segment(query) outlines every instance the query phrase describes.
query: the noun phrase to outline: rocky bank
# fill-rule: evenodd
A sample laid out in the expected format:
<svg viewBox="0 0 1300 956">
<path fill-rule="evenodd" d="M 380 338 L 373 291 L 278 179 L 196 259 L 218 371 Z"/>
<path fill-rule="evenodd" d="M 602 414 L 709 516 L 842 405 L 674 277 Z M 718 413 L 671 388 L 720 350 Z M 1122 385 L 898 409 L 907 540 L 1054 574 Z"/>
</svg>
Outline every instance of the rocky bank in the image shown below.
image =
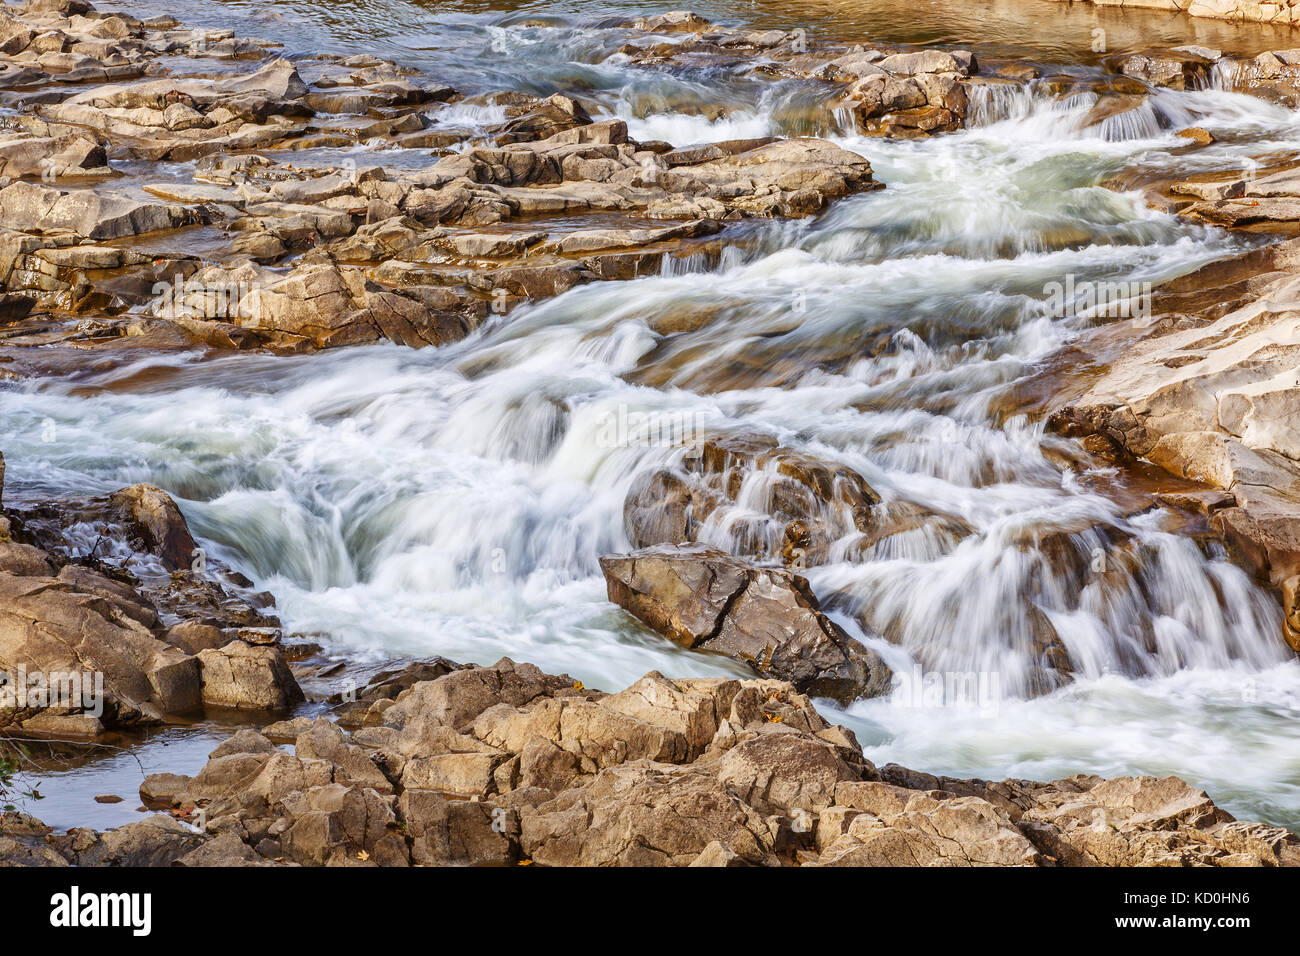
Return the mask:
<svg viewBox="0 0 1300 956">
<path fill-rule="evenodd" d="M 272 43 L 95 9 L 83 0 L 38 0 L 0 10 L 0 104 L 14 110 L 0 126 L 0 331 L 8 348 L 64 343 L 77 347 L 226 348 L 295 352 L 385 340 L 417 347 L 455 342 L 489 318 L 584 283 L 658 273 L 677 259 L 716 263 L 724 248 L 754 241 L 745 220 L 810 216 L 841 196 L 881 187 L 866 160 L 820 138 L 829 101 L 842 127 L 895 138 L 953 131 L 994 109 L 1001 89 L 1027 85 L 1065 101 L 1082 96 L 1095 104 L 1084 125 L 1117 123 L 1161 87 L 1221 86 L 1295 103 L 1300 73 L 1292 50 L 1239 61 L 1203 47 L 1112 56 L 1107 77 L 1082 77 L 1007 58 L 980 63 L 970 51 L 862 46 L 790 31 L 723 28 L 687 11 L 601 24 L 596 28 L 627 39 L 619 53 L 640 69 L 670 71 L 689 64 L 807 86 L 819 106 L 782 122 L 803 135 L 692 145 L 634 141 L 625 126 L 574 94 L 542 98 L 513 91 L 466 95 L 374 56 L 277 58 Z M 473 130 L 457 119 L 468 106 L 500 111 L 504 120 Z M 121 162 L 153 164 L 159 175 L 122 176 Z M 412 166 L 409 150 L 429 158 Z"/>
<path fill-rule="evenodd" d="M 351 734 L 327 718 L 299 719 L 239 732 L 217 747 L 197 775 L 153 774 L 143 781 L 141 798 L 164 812 L 106 833 L 77 828 L 57 835 L 31 816 L 11 815 L 0 821 L 0 859 L 9 864 L 51 866 L 497 865 L 594 866 L 1113 866 L 1140 865 L 1300 866 L 1300 841 L 1283 829 L 1237 821 L 1177 778 L 1076 776 L 1048 783 L 948 779 L 866 760 L 851 730 L 828 724 L 792 685 L 777 680 L 671 679 L 654 671 L 615 695 L 588 689 L 569 678 L 505 659 L 488 668 L 441 664 L 446 674 L 376 698 Z"/>
</svg>

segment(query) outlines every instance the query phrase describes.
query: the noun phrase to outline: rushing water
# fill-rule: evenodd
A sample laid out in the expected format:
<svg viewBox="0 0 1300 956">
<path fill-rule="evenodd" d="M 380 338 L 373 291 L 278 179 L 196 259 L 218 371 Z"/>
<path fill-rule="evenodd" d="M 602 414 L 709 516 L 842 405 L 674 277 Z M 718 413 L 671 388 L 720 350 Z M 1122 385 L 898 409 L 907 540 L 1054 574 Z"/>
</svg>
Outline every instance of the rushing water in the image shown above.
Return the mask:
<svg viewBox="0 0 1300 956">
<path fill-rule="evenodd" d="M 1281 642 L 1277 604 L 1231 564 L 1172 531 L 1163 512 L 1132 515 L 1106 489 L 1108 474 L 1075 475 L 1054 464 L 1041 425 L 1001 414 L 999 400 L 1083 327 L 1045 307 L 1048 284 L 1063 277 L 1158 283 L 1245 247 L 1244 238 L 1187 224 L 1097 184 L 1127 169 L 1190 171 L 1247 166 L 1251 155 L 1300 148 L 1300 115 L 1220 90 L 1157 93 L 1140 111 L 1084 128 L 1090 97 L 1060 103 L 1033 89 L 984 90 L 973 129 L 918 142 L 850 136 L 798 86 L 713 74 L 655 74 L 628 67 L 596 21 L 670 6 L 576 3 L 518 10 L 374 3 L 277 4 L 273 16 L 236 2 L 172 10 L 190 21 L 283 39 L 292 51 L 375 52 L 417 64 L 465 88 L 575 89 L 629 123 L 633 136 L 681 144 L 815 128 L 868 158 L 887 189 L 841 201 L 816 222 L 763 224 L 718 264 L 683 262 L 669 275 L 587 286 L 493 320 L 461 344 L 419 351 L 384 345 L 306 356 L 123 353 L 88 357 L 67 377 L 28 381 L 3 394 L 10 495 L 18 499 L 107 490 L 147 479 L 177 494 L 194 531 L 218 554 L 277 595 L 285 625 L 350 658 L 440 654 L 485 664 L 504 654 L 614 690 L 653 668 L 675 675 L 744 674 L 730 661 L 684 652 L 639 628 L 606 600 L 597 557 L 627 548 L 621 509 L 634 475 L 682 450 L 601 440 L 607 422 L 637 411 L 681 416 L 705 432 L 757 432 L 858 470 L 892 508 L 909 507 L 962 526 L 961 534 L 923 528 L 866 548 L 847 532 L 810 580 L 844 625 L 881 650 L 898 673 L 980 674 L 986 692 L 966 704 L 938 706 L 921 691 L 831 714 L 855 728 L 873 758 L 940 773 L 1047 778 L 1075 772 L 1182 774 L 1243 816 L 1300 825 L 1300 754 L 1293 745 L 1300 667 Z M 726 22 L 793 23 L 808 15 L 831 32 L 900 41 L 937 39 L 1085 63 L 1088 37 L 1061 39 L 1061 21 L 991 3 L 991 20 L 948 18 L 909 34 L 901 3 L 861 4 L 842 17 L 839 4 L 784 9 L 715 2 L 696 9 Z M 1075 680 L 1037 695 L 1031 636 L 1046 617 L 1068 650 Z M 1194 123 L 1219 134 L 1220 143 L 1189 156 L 1171 131 Z M 667 338 L 651 331 L 658 317 L 701 315 L 692 329 Z M 1162 19 L 1169 43 L 1203 39 L 1209 27 Z M 733 529 L 723 522 L 705 528 L 708 541 L 734 548 Z M 1088 557 L 1112 547 L 1115 567 L 1089 576 Z M 760 477 L 746 492 L 758 508 L 766 489 Z"/>
</svg>

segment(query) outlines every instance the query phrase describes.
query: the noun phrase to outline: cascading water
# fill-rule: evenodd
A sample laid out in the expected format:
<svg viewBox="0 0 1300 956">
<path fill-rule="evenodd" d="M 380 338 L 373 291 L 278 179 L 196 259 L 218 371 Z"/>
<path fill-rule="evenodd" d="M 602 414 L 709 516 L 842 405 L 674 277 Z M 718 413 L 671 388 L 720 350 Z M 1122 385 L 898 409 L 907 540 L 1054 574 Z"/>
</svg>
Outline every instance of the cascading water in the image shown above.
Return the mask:
<svg viewBox="0 0 1300 956">
<path fill-rule="evenodd" d="M 602 440 L 602 430 L 621 415 L 652 414 L 687 422 L 699 434 L 755 434 L 858 471 L 882 497 L 881 512 L 933 518 L 874 542 L 843 519 L 827 560 L 806 573 L 839 622 L 879 650 L 898 674 L 976 675 L 984 689 L 969 706 L 939 706 L 914 688 L 833 714 L 856 729 L 871 757 L 943 773 L 1047 777 L 1080 771 L 1182 773 L 1240 814 L 1296 825 L 1300 812 L 1300 757 L 1284 743 L 1299 715 L 1300 667 L 1280 642 L 1277 604 L 1229 562 L 1168 529 L 1163 512 L 1130 513 L 1103 489 L 1108 475 L 1061 470 L 1041 425 L 998 411 L 1009 389 L 1078 332 L 1084 321 L 1046 308 L 1047 285 L 1068 274 L 1084 279 L 1156 284 L 1244 247 L 1244 240 L 1147 210 L 1138 198 L 1097 185 L 1128 166 L 1189 172 L 1246 165 L 1249 154 L 1300 144 L 1298 115 L 1221 89 L 1156 93 L 1140 109 L 1087 126 L 1093 95 L 1058 101 L 1037 87 L 977 86 L 968 131 L 917 141 L 886 141 L 849 134 L 848 117 L 825 105 L 819 132 L 870 159 L 884 190 L 843 200 L 817 221 L 762 226 L 715 262 L 676 261 L 659 276 L 579 287 L 551 301 L 521 307 L 455 345 L 415 352 L 386 344 L 303 357 L 179 354 L 87 362 L 71 377 L 23 381 L 4 394 L 8 495 L 16 500 L 104 491 L 147 479 L 177 494 L 193 529 L 216 553 L 277 595 L 284 624 L 347 656 L 435 655 L 486 663 L 506 654 L 605 688 L 621 687 L 652 668 L 676 675 L 744 674 L 733 662 L 684 652 L 642 630 L 606 601 L 597 558 L 628 547 L 622 511 L 629 488 L 648 468 L 681 464 L 682 448 Z M 788 132 L 807 105 L 753 81 L 703 75 L 665 79 L 636 71 L 576 28 L 501 25 L 492 37 L 508 50 L 540 28 L 561 35 L 566 52 L 550 80 L 580 72 L 637 139 L 685 143 Z M 772 475 L 757 471 L 741 491 L 735 509 L 703 524 L 700 540 L 737 550 L 761 524 Z M 1171 130 L 1193 124 L 1224 135 L 1189 157 Z M 1043 633 L 1055 634 L 1072 679 L 1043 667 Z M 720 115 L 672 103 L 701 102 L 724 86 L 730 99 Z M 483 122 L 487 113 L 453 107 L 447 125 Z M 675 336 L 655 333 L 658 319 L 693 317 Z M 523 71 L 499 56 L 489 69 Z"/>
</svg>

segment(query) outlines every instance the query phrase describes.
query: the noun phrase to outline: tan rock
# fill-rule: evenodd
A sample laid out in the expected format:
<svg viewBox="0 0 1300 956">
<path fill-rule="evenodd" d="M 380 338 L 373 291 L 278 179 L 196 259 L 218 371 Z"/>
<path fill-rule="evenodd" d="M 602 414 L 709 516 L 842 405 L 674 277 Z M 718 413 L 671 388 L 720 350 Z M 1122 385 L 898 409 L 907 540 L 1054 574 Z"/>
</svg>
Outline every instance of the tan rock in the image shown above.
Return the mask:
<svg viewBox="0 0 1300 956">
<path fill-rule="evenodd" d="M 771 834 L 760 816 L 709 775 L 692 769 L 641 761 L 604 770 L 587 787 L 570 790 L 539 807 L 521 809 L 521 846 L 525 855 L 536 862 L 556 866 L 627 866 L 690 865 L 714 842 L 748 863 L 761 864 L 770 861 Z"/>
<path fill-rule="evenodd" d="M 202 651 L 197 655 L 202 671 L 202 698 L 205 705 L 240 709 L 270 711 L 285 710 L 305 698 L 278 648 L 264 646 L 254 647 L 239 641 L 233 641 L 219 649 Z"/>
</svg>

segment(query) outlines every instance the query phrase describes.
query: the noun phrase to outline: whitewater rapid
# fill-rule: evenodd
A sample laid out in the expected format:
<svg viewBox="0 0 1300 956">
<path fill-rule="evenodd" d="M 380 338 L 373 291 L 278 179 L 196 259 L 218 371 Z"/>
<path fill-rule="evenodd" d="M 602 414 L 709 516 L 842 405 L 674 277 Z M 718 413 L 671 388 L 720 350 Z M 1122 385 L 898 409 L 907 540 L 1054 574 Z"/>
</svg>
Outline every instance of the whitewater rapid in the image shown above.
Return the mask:
<svg viewBox="0 0 1300 956">
<path fill-rule="evenodd" d="M 11 383 L 3 394 L 7 502 L 104 491 L 147 480 L 172 491 L 204 546 L 275 594 L 286 631 L 312 636 L 335 655 L 373 660 L 434 654 L 485 664 L 507 655 L 612 691 L 654 668 L 675 676 L 745 675 L 736 663 L 682 651 L 643 629 L 606 600 L 598 556 L 628 548 L 622 504 L 636 474 L 680 457 L 681 448 L 609 444 L 598 437 L 611 418 L 632 413 L 687 415 L 702 431 L 769 434 L 788 446 L 854 467 L 885 500 L 960 519 L 967 535 L 904 534 L 865 554 L 850 540 L 807 576 L 842 624 L 884 654 L 897 673 L 983 673 L 997 685 L 995 699 L 940 707 L 918 696 L 861 702 L 828 715 L 853 727 L 873 758 L 944 774 L 1048 778 L 1074 772 L 1182 774 L 1239 815 L 1295 826 L 1300 820 L 1300 754 L 1291 744 L 1300 710 L 1300 666 L 1281 642 L 1277 603 L 1227 560 L 1164 528 L 1160 513 L 1135 515 L 1052 462 L 1041 424 L 997 414 L 999 397 L 1079 333 L 1082 323 L 1044 308 L 1047 284 L 1061 277 L 1159 283 L 1246 247 L 1247 240 L 1147 209 L 1138 196 L 1098 185 L 1128 167 L 1181 171 L 1247 166 L 1250 154 L 1300 146 L 1300 116 L 1220 89 L 1157 93 L 1135 114 L 1081 128 L 1093 100 L 1009 87 L 981 93 L 973 129 L 920 141 L 888 142 L 847 133 L 828 109 L 818 132 L 869 158 L 885 190 L 842 200 L 817 221 L 761 224 L 719 262 L 682 261 L 662 276 L 586 286 L 490 320 L 462 343 L 417 352 L 386 344 L 299 357 L 190 353 L 89 358 L 74 376 Z M 583 67 L 636 138 L 691 143 L 789 132 L 779 94 L 757 93 L 721 118 L 647 108 L 709 78 L 655 79 L 609 57 Z M 1057 533 L 1103 534 L 1127 540 L 1142 562 L 1100 583 L 1061 579 L 1034 542 Z M 1033 694 L 1026 630 L 1031 606 L 1050 620 L 1069 652 L 1076 679 L 1047 694 Z M 1189 156 L 1173 130 L 1195 124 L 1222 140 Z M 698 327 L 669 337 L 653 332 L 656 319 L 686 313 L 706 316 Z M 715 527 L 705 537 L 728 547 L 727 528 Z"/>
</svg>

